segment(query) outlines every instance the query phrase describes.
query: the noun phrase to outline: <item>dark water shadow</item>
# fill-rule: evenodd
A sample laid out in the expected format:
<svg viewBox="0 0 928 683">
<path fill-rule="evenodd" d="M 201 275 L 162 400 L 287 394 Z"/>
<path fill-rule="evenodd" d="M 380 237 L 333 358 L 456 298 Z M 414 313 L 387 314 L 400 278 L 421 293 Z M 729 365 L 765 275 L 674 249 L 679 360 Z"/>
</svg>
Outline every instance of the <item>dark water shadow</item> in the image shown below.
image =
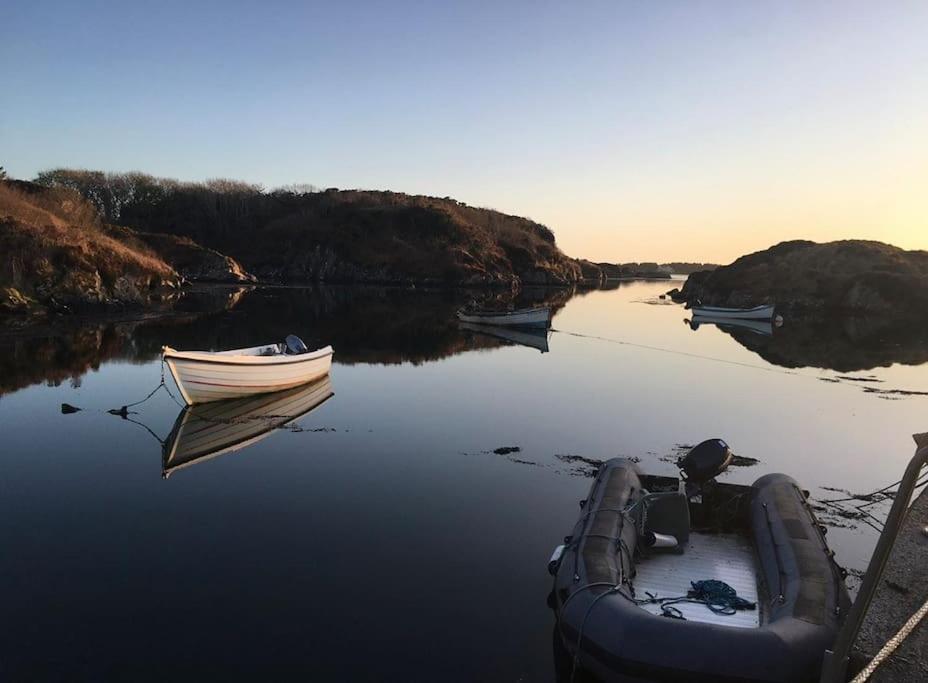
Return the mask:
<svg viewBox="0 0 928 683">
<path fill-rule="evenodd" d="M 852 317 L 824 318 L 787 319 L 781 328 L 764 326 L 762 332 L 749 326 L 717 325 L 719 329 L 769 363 L 786 368 L 819 368 L 843 372 L 863 371 L 895 364 L 918 365 L 928 362 L 928 329 L 883 318 L 858 318 Z"/>
</svg>

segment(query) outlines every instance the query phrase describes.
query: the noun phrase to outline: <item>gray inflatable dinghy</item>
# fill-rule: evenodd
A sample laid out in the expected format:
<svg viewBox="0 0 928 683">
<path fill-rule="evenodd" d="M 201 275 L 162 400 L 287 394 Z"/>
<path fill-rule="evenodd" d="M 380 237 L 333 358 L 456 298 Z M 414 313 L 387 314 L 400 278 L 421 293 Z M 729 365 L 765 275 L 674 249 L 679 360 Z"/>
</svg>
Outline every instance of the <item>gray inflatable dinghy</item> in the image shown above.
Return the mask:
<svg viewBox="0 0 928 683">
<path fill-rule="evenodd" d="M 574 529 L 552 556 L 548 569 L 555 577 L 550 603 L 557 615 L 556 634 L 571 660 L 571 676 L 579 667 L 604 680 L 625 680 L 628 675 L 662 680 L 795 682 L 817 680 L 825 650 L 831 647 L 850 602 L 844 583 L 844 572 L 837 564 L 803 492 L 792 478 L 782 474 L 764 475 L 751 486 L 720 484 L 712 478 L 730 463 L 731 455 L 723 440 L 706 441 L 680 462 L 685 479 L 643 476 L 628 459 L 608 460 L 599 470 Z"/>
</svg>

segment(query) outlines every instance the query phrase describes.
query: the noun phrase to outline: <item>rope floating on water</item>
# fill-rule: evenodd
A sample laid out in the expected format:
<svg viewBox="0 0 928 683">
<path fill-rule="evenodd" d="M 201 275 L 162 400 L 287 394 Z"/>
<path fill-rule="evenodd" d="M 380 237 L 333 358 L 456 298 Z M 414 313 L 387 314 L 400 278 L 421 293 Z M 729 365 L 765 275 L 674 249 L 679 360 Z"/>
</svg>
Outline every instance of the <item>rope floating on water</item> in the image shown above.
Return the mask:
<svg viewBox="0 0 928 683">
<path fill-rule="evenodd" d="M 780 374 L 806 376 L 797 372 L 726 359 L 673 349 L 627 341 L 613 338 L 585 334 L 559 329 L 551 328 L 551 332 L 577 337 L 607 342 L 626 346 L 705 360 Z"/>
<path fill-rule="evenodd" d="M 856 385 L 852 382 L 846 382 L 842 379 L 820 375 L 813 375 L 801 372 L 765 366 L 695 353 L 607 337 L 586 334 L 553 328 L 550 328 L 552 332 L 580 338 L 602 341 L 615 344 L 692 358 L 763 371 L 772 373 L 803 377 L 809 379 L 822 380 L 847 385 Z M 883 397 L 899 394 L 909 396 L 928 396 L 928 392 L 913 391 L 892 389 L 876 389 L 872 387 L 857 387 L 863 388 L 865 392 Z"/>
</svg>

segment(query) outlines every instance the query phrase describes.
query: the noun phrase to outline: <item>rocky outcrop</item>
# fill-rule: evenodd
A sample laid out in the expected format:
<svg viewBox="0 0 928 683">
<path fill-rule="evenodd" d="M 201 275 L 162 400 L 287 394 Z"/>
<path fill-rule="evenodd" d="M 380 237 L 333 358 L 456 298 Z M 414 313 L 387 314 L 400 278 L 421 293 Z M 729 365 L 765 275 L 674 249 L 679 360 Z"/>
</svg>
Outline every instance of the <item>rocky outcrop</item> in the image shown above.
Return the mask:
<svg viewBox="0 0 928 683">
<path fill-rule="evenodd" d="M 37 189 L 0 181 L 0 288 L 0 314 L 38 314 L 100 308 L 139 306 L 171 296 L 181 282 L 177 273 L 166 263 L 142 245 L 114 234 L 100 223 L 94 210 L 75 193 L 63 190 Z"/>
<path fill-rule="evenodd" d="M 661 264 L 661 268 L 673 274 L 680 275 L 689 275 L 695 272 L 709 270 L 713 270 L 719 267 L 719 264 L 707 263 L 685 262 L 673 262 Z"/>
<path fill-rule="evenodd" d="M 137 232 L 132 234 L 147 245 L 185 279 L 189 281 L 219 283 L 244 284 L 257 282 L 255 276 L 247 272 L 236 260 L 217 251 L 200 246 L 188 238 L 165 234 Z M 126 233 L 130 233 L 129 229 L 123 228 Z"/>
<path fill-rule="evenodd" d="M 814 313 L 890 316 L 897 320 L 928 320 L 928 251 L 908 251 L 876 241 L 847 240 L 820 244 L 807 241 L 784 242 L 769 249 L 742 257 L 728 266 L 692 274 L 684 285 L 683 296 L 689 302 L 701 301 L 705 304 L 738 307 L 775 303 L 780 311 L 800 315 Z"/>
</svg>

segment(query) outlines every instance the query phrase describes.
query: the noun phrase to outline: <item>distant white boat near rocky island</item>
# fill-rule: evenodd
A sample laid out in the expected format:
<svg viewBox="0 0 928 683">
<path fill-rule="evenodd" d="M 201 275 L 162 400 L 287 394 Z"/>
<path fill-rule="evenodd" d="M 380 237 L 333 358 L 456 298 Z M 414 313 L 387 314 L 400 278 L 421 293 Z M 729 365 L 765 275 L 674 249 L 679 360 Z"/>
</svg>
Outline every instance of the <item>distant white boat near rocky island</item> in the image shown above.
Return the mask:
<svg viewBox="0 0 928 683">
<path fill-rule="evenodd" d="M 750 308 L 732 308 L 700 305 L 696 305 L 691 308 L 694 316 L 705 318 L 711 318 L 717 320 L 731 319 L 752 320 L 770 320 L 774 315 L 775 305 L 763 305 Z"/>
<path fill-rule="evenodd" d="M 474 324 L 546 329 L 550 327 L 551 321 L 551 309 L 547 307 L 517 309 L 512 311 L 458 311 L 457 316 L 460 321 Z"/>
<path fill-rule="evenodd" d="M 291 335 L 284 343 L 273 343 L 254 347 L 224 351 L 179 351 L 167 346 L 163 347 L 162 356 L 185 401 L 189 405 L 274 392 L 305 384 L 329 374 L 334 351 L 330 345 L 310 352 L 299 338 Z"/>
</svg>

